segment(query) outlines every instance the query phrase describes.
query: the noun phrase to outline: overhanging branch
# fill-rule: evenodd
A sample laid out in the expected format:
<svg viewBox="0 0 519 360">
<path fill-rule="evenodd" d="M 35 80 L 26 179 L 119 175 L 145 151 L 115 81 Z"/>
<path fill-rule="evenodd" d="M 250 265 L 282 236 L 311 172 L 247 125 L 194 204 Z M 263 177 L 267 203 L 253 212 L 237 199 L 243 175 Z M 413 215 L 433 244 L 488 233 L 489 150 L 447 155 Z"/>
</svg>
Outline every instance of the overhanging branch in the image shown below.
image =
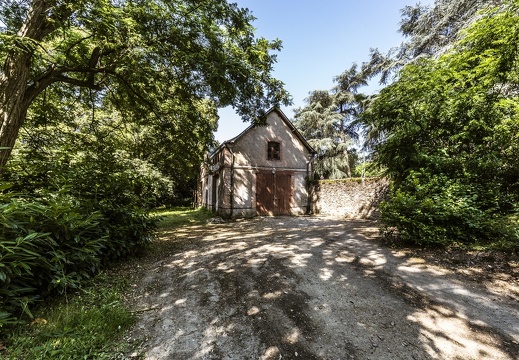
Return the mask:
<svg viewBox="0 0 519 360">
<path fill-rule="evenodd" d="M 88 80 L 86 81 L 73 78 L 64 75 L 60 75 L 55 77 L 54 76 L 53 82 L 60 82 L 67 83 L 73 85 L 99 91 L 103 89 L 102 85 L 96 84 L 92 81 Z"/>
</svg>

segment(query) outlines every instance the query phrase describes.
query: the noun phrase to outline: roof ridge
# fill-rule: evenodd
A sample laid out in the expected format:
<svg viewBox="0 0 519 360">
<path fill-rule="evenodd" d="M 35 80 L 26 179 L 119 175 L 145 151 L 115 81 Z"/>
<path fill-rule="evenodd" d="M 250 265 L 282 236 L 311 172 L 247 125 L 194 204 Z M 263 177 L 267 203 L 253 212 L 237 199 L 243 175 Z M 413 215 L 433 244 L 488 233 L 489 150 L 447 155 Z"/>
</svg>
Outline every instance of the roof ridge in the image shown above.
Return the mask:
<svg viewBox="0 0 519 360">
<path fill-rule="evenodd" d="M 283 121 L 303 144 L 309 151 L 310 153 L 315 154 L 316 152 L 294 125 L 288 118 L 280 108 L 275 106 L 265 112 L 265 118 L 274 111 L 278 113 Z M 258 125 L 253 123 L 240 133 L 236 136 L 230 139 L 223 142 L 211 155 L 212 156 L 220 151 L 224 147 L 228 144 L 233 144 L 249 131 Z"/>
</svg>

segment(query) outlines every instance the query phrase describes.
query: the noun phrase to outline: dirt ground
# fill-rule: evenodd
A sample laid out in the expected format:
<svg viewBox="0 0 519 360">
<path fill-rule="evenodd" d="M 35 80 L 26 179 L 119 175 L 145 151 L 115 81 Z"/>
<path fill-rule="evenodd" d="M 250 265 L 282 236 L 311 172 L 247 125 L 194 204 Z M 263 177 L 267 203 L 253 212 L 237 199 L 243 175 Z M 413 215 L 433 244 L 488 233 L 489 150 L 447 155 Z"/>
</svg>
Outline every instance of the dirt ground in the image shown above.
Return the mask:
<svg viewBox="0 0 519 360">
<path fill-rule="evenodd" d="M 455 267 L 448 266 L 454 257 L 440 252 L 419 254 L 415 251 L 392 250 L 377 241 L 378 230 L 374 222 L 315 217 L 261 217 L 254 219 L 181 228 L 161 236 L 163 251 L 152 260 L 137 261 L 131 270 L 136 274 L 132 294 L 127 294 L 140 321 L 127 335 L 127 340 L 140 345 L 140 350 L 128 357 L 152 359 L 519 359 L 519 269 L 513 266 L 504 271 L 492 268 L 492 264 L 473 265 L 470 258 L 460 258 Z"/>
</svg>

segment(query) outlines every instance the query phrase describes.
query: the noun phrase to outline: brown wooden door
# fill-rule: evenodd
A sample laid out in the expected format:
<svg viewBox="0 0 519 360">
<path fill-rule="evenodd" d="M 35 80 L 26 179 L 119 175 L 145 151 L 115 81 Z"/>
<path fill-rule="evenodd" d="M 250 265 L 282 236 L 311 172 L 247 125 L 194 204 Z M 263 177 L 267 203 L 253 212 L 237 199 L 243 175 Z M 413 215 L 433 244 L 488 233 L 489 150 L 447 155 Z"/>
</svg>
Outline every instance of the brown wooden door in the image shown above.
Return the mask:
<svg viewBox="0 0 519 360">
<path fill-rule="evenodd" d="M 280 172 L 274 173 L 270 172 L 258 172 L 256 178 L 256 207 L 258 215 L 289 215 L 290 211 L 292 195 L 291 174 L 284 173 Z"/>
<path fill-rule="evenodd" d="M 274 215 L 274 175 L 270 172 L 259 172 L 256 176 L 256 207 L 258 215 Z"/>
<path fill-rule="evenodd" d="M 276 173 L 275 180 L 275 194 L 274 201 L 275 209 L 274 211 L 275 215 L 290 215 L 290 211 L 292 195 L 291 182 L 291 175 L 284 173 Z"/>
</svg>

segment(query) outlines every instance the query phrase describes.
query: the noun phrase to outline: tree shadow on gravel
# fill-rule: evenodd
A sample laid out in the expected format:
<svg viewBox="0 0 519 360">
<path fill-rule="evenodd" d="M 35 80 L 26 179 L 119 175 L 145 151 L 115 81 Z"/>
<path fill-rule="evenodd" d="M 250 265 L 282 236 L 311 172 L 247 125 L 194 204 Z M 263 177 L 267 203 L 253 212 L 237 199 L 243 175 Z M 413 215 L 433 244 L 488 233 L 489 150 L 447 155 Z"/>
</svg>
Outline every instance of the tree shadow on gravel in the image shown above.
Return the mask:
<svg viewBox="0 0 519 360">
<path fill-rule="evenodd" d="M 487 297 L 478 289 L 470 289 L 439 271 L 396 255 L 373 240 L 379 233 L 374 223 L 367 221 L 348 221 L 315 217 L 281 217 L 277 218 L 259 218 L 228 223 L 186 227 L 162 233 L 162 241 L 168 242 L 161 259 L 142 268 L 146 271 L 135 295 L 134 306 L 141 318 L 129 336 L 144 341 L 146 358 L 153 359 L 490 359 L 514 359 L 519 350 L 517 343 L 519 339 L 517 308 Z"/>
</svg>

